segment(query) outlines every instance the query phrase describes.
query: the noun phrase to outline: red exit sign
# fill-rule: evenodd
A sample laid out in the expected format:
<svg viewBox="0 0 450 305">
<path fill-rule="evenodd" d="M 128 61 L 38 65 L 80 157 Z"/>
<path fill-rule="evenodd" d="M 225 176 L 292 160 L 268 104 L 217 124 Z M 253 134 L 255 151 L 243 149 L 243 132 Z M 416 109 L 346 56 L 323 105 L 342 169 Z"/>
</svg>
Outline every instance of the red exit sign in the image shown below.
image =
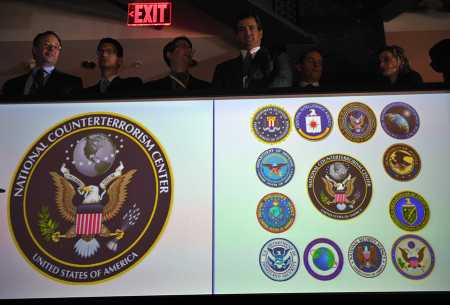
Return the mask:
<svg viewBox="0 0 450 305">
<path fill-rule="evenodd" d="M 144 3 L 128 3 L 128 26 L 168 26 L 172 24 L 172 2 L 159 2 L 151 3 L 148 2 Z"/>
</svg>

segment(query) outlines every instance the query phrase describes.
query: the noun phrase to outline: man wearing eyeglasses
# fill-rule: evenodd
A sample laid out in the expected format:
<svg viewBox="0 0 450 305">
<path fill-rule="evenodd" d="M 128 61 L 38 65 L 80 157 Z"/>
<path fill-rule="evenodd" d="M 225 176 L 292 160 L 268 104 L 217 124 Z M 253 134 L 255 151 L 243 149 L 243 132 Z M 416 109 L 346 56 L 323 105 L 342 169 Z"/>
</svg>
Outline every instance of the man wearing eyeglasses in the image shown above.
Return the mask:
<svg viewBox="0 0 450 305">
<path fill-rule="evenodd" d="M 49 31 L 37 34 L 33 41 L 32 53 L 37 65 L 28 73 L 7 81 L 3 87 L 3 92 L 5 96 L 14 97 L 26 96 L 35 97 L 70 97 L 82 88 L 82 82 L 81 78 L 64 73 L 56 69 L 56 67 L 62 48 L 61 40 L 55 32 Z"/>
</svg>

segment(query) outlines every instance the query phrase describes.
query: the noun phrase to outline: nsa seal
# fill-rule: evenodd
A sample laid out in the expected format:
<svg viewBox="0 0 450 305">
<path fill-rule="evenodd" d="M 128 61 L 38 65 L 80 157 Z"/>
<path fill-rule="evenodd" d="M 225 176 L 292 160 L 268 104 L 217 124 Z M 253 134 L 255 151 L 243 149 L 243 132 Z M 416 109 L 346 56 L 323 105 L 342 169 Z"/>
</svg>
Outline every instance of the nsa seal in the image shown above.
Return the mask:
<svg viewBox="0 0 450 305">
<path fill-rule="evenodd" d="M 405 103 L 401 102 L 397 102 L 387 105 L 382 111 L 380 120 L 383 130 L 390 136 L 397 139 L 407 139 L 412 137 L 416 134 L 418 130 L 420 125 L 420 121 L 419 116 L 415 109 L 409 105 Z"/>
<path fill-rule="evenodd" d="M 420 280 L 426 278 L 433 270 L 435 263 L 435 256 L 432 248 L 426 240 L 416 235 L 406 235 L 399 238 L 394 244 L 392 248 L 392 261 L 397 271 L 402 275 L 411 280 Z"/>
<path fill-rule="evenodd" d="M 302 106 L 297 112 L 294 121 L 297 132 L 303 137 L 308 140 L 314 141 L 323 139 L 331 132 L 333 124 L 333 120 L 331 115 L 329 111 L 323 106 L 319 104 L 312 103 Z"/>
<path fill-rule="evenodd" d="M 396 225 L 402 229 L 408 231 L 418 231 L 425 227 L 428 222 L 430 217 L 430 213 L 428 205 L 425 199 L 420 195 L 414 192 L 409 191 L 406 191 L 396 194 L 390 203 L 390 214 L 391 218 Z"/>
<path fill-rule="evenodd" d="M 340 129 L 343 135 L 350 141 L 359 143 L 367 141 L 373 136 L 376 130 L 376 117 L 374 113 L 367 105 L 360 103 L 355 102 L 348 104 L 340 111 L 338 120 Z"/>
<path fill-rule="evenodd" d="M 354 240 L 350 246 L 348 253 L 348 259 L 351 266 L 354 271 L 359 275 L 363 277 L 370 278 L 374 278 L 381 274 L 384 270 L 386 266 L 387 262 L 387 257 L 386 252 L 382 244 L 376 239 L 372 237 L 367 236 L 363 236 Z"/>
<path fill-rule="evenodd" d="M 264 229 L 272 233 L 281 233 L 287 231 L 291 227 L 294 222 L 296 213 L 294 205 L 292 201 L 286 196 L 280 193 L 272 193 L 263 197 L 259 202 L 257 208 L 257 217 L 259 222 Z"/>
<path fill-rule="evenodd" d="M 258 158 L 256 164 L 256 171 L 259 178 L 262 182 L 268 186 L 273 187 L 280 187 L 285 185 L 292 179 L 295 170 L 294 165 L 293 159 L 288 153 L 281 149 L 277 148 L 271 148 L 262 153 Z"/>
<path fill-rule="evenodd" d="M 289 133 L 291 128 L 291 124 L 290 119 L 288 114 L 285 110 L 280 107 L 272 105 L 269 105 L 258 110 L 253 117 L 252 122 L 252 129 L 255 135 L 262 141 L 266 143 L 272 144 L 281 142 L 286 138 Z"/>
<path fill-rule="evenodd" d="M 342 252 L 336 243 L 326 238 L 320 238 L 309 243 L 304 252 L 303 259 L 306 270 L 315 278 L 324 281 L 332 280 L 337 277 L 342 270 L 344 261 Z"/>
<path fill-rule="evenodd" d="M 387 149 L 384 155 L 383 160 L 383 164 L 386 171 L 393 179 L 400 181 L 409 181 L 415 178 L 419 174 L 421 167 L 421 160 L 419 155 L 414 148 L 405 144 L 395 144 Z"/>
<path fill-rule="evenodd" d="M 370 201 L 372 194 L 372 183 L 371 178 L 368 172 L 362 164 L 352 157 L 340 154 L 333 154 L 325 157 L 319 160 L 312 168 L 308 176 L 307 186 L 309 195 L 311 200 L 317 209 L 323 214 L 331 218 L 341 220 L 345 220 L 353 218 L 362 213 L 367 207 Z"/>
<path fill-rule="evenodd" d="M 130 119 L 114 113 L 86 113 L 66 120 L 45 132 L 25 154 L 19 165 L 10 189 L 9 206 L 10 230 L 19 250 L 29 264 L 46 277 L 65 283 L 90 284 L 114 278 L 136 266 L 157 242 L 167 222 L 171 207 L 172 193 L 172 175 L 166 153 L 155 137 L 144 127 Z"/>
<path fill-rule="evenodd" d="M 261 269 L 268 278 L 275 281 L 287 281 L 295 275 L 300 265 L 300 258 L 296 247 L 289 240 L 278 238 L 277 239 L 273 239 L 264 244 L 260 252 L 259 261 Z"/>
</svg>

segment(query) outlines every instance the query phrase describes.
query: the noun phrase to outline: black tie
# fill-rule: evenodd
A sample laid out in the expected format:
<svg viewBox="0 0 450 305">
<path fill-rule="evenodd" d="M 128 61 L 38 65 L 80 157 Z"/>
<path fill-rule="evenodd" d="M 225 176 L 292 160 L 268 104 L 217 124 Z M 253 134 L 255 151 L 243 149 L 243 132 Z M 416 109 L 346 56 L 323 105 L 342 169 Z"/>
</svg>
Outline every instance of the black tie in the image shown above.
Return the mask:
<svg viewBox="0 0 450 305">
<path fill-rule="evenodd" d="M 44 88 L 45 74 L 44 70 L 42 69 L 38 69 L 34 77 L 34 81 L 32 87 L 30 91 L 30 95 L 36 95 L 40 94 L 43 88 Z"/>
<path fill-rule="evenodd" d="M 248 76 L 250 69 L 250 68 L 252 61 L 252 57 L 250 52 L 247 52 L 246 56 L 243 61 L 243 74 L 244 76 Z"/>
</svg>

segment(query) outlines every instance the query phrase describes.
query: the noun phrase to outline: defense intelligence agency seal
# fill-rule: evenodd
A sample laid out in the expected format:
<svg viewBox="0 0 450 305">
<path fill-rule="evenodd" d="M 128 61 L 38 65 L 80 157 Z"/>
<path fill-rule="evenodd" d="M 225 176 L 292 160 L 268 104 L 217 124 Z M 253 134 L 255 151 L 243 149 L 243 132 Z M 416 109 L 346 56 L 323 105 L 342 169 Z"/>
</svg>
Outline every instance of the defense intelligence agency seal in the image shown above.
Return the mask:
<svg viewBox="0 0 450 305">
<path fill-rule="evenodd" d="M 304 252 L 303 259 L 306 270 L 315 278 L 324 281 L 332 280 L 337 277 L 342 270 L 344 261 L 342 251 L 336 243 L 329 239 L 323 238 L 319 238 L 309 243 Z"/>
<path fill-rule="evenodd" d="M 396 225 L 402 229 L 408 231 L 418 231 L 425 227 L 428 222 L 430 217 L 430 213 L 428 205 L 426 200 L 420 195 L 414 192 L 409 191 L 405 191 L 397 194 L 393 198 L 390 203 L 390 207 L 389 209 L 391 218 Z"/>
<path fill-rule="evenodd" d="M 273 105 L 269 105 L 258 110 L 254 115 L 252 121 L 252 129 L 255 135 L 263 142 L 271 144 L 278 143 L 284 140 L 288 135 L 290 131 L 291 127 L 290 117 L 286 111 L 280 107 Z"/>
<path fill-rule="evenodd" d="M 315 141 L 320 140 L 326 137 L 331 132 L 333 124 L 333 120 L 331 115 L 329 111 L 323 106 L 319 104 L 311 103 L 302 106 L 295 115 L 294 121 L 295 127 L 298 133 L 303 137 L 308 140 Z"/>
<path fill-rule="evenodd" d="M 376 117 L 373 111 L 366 105 L 361 103 L 356 102 L 348 104 L 340 111 L 338 119 L 340 129 L 343 135 L 350 141 L 359 143 L 367 141 L 373 136 L 376 130 Z"/>
<path fill-rule="evenodd" d="M 300 263 L 300 258 L 296 246 L 286 239 L 276 238 L 278 239 L 272 239 L 265 243 L 260 252 L 259 261 L 261 269 L 268 278 L 275 281 L 286 281 L 293 277 L 299 269 Z"/>
<path fill-rule="evenodd" d="M 400 237 L 393 245 L 391 253 L 394 266 L 399 273 L 409 279 L 414 280 L 420 280 L 426 278 L 433 270 L 435 263 L 435 256 L 432 248 L 426 240 L 416 235 L 411 234 Z"/>
<path fill-rule="evenodd" d="M 20 252 L 31 266 L 45 276 L 64 283 L 91 284 L 114 278 L 136 266 L 156 244 L 167 222 L 171 207 L 172 193 L 172 175 L 167 155 L 157 139 L 144 127 L 129 118 L 114 113 L 86 113 L 66 120 L 46 131 L 25 154 L 19 165 L 10 189 L 9 206 L 10 231 Z"/>
<path fill-rule="evenodd" d="M 281 233 L 287 231 L 291 227 L 294 222 L 296 214 L 295 208 L 293 203 L 287 196 L 280 193 L 272 193 L 263 197 L 259 202 L 257 208 L 257 217 L 260 224 L 264 229 L 272 233 Z"/>
<path fill-rule="evenodd" d="M 280 187 L 286 185 L 292 178 L 294 174 L 295 169 L 294 162 L 292 158 L 288 153 L 281 149 L 277 148 L 272 148 L 263 152 L 258 158 L 256 164 L 256 171 L 259 178 L 262 182 L 268 186 L 273 187 Z"/>
<path fill-rule="evenodd" d="M 351 266 L 354 271 L 359 275 L 363 277 L 370 278 L 374 278 L 381 274 L 384 270 L 386 266 L 387 262 L 387 257 L 386 252 L 382 244 L 376 239 L 372 237 L 367 236 L 359 237 L 353 241 L 349 248 L 348 255 L 348 259 Z"/>
<path fill-rule="evenodd" d="M 419 116 L 415 109 L 409 105 L 405 103 L 401 102 L 395 102 L 386 106 L 382 111 L 380 119 L 383 130 L 390 136 L 397 139 L 407 139 L 412 137 L 416 134 L 418 130 L 420 125 L 420 121 Z"/>
<path fill-rule="evenodd" d="M 352 157 L 340 154 L 333 154 L 325 157 L 319 160 L 312 168 L 308 176 L 307 187 L 310 198 L 316 208 L 323 214 L 331 218 L 341 220 L 345 220 L 353 218 L 362 213 L 367 207 L 370 201 L 372 194 L 372 181 L 368 172 L 362 164 Z"/>
<path fill-rule="evenodd" d="M 414 148 L 405 144 L 395 144 L 387 149 L 384 155 L 383 160 L 383 164 L 386 171 L 393 179 L 400 181 L 409 181 L 415 178 L 419 173 L 421 169 L 421 160 L 419 155 Z"/>
</svg>

